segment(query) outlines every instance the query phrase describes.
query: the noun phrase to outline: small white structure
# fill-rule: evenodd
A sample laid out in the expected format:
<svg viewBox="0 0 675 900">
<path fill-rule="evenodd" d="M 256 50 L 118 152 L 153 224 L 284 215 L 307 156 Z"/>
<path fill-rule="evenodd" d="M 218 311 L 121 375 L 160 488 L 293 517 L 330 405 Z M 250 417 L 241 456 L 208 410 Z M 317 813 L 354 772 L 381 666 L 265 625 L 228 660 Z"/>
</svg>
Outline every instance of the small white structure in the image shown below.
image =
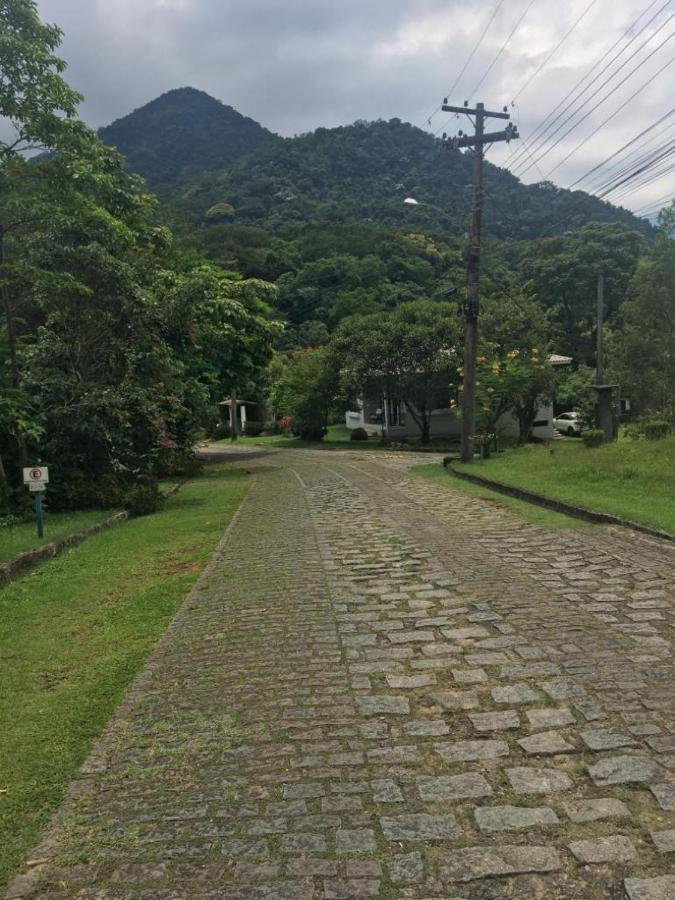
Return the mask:
<svg viewBox="0 0 675 900">
<path fill-rule="evenodd" d="M 363 428 L 370 434 L 384 435 L 387 439 L 393 441 L 410 438 L 419 438 L 420 430 L 405 403 L 393 397 L 384 396 L 376 400 L 370 398 L 358 399 L 356 410 L 347 411 L 345 415 L 346 426 L 351 430 L 359 427 Z M 461 418 L 456 410 L 448 407 L 433 410 L 431 414 L 430 429 L 430 437 L 459 437 L 461 433 Z M 552 440 L 556 437 L 553 423 L 553 404 L 543 402 L 538 409 L 536 418 L 532 428 L 532 437 L 543 441 Z M 519 436 L 519 426 L 517 418 L 508 411 L 500 419 L 498 425 L 501 434 L 507 436 Z M 553 366 L 564 366 L 572 363 L 572 358 L 552 353 L 547 360 Z"/>
</svg>

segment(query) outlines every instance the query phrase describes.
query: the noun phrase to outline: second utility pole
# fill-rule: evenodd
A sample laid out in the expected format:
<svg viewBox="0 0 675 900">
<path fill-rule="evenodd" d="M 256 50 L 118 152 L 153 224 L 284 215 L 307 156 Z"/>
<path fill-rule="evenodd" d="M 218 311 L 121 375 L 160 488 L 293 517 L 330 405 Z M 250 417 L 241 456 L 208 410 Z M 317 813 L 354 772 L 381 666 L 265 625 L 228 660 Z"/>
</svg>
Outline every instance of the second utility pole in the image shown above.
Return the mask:
<svg viewBox="0 0 675 900">
<path fill-rule="evenodd" d="M 509 140 L 519 137 L 516 127 L 511 124 L 502 132 L 485 133 L 484 124 L 487 118 L 511 119 L 504 106 L 504 112 L 486 111 L 483 103 L 477 103 L 475 109 L 469 109 L 466 102 L 463 107 L 447 106 L 447 97 L 442 107 L 444 111 L 460 113 L 475 117 L 473 136 L 464 135 L 460 130 L 459 136 L 448 141 L 447 145 L 453 149 L 464 147 L 473 147 L 473 187 L 474 191 L 467 263 L 467 294 L 463 309 L 465 329 L 462 412 L 461 457 L 462 462 L 473 461 L 476 411 L 476 363 L 478 338 L 480 249 L 483 190 L 483 170 L 484 144 Z"/>
</svg>

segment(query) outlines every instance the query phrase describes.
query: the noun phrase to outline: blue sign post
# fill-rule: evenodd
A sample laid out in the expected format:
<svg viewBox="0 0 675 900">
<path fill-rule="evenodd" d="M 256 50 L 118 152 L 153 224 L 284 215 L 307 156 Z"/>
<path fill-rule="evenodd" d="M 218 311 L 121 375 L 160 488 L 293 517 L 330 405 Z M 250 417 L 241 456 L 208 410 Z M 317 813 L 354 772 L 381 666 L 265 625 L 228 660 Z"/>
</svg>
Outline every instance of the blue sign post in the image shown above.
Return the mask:
<svg viewBox="0 0 675 900">
<path fill-rule="evenodd" d="M 35 512 L 37 532 L 37 537 L 42 538 L 44 534 L 44 526 L 42 504 L 42 492 L 35 492 Z"/>
<path fill-rule="evenodd" d="M 23 477 L 24 483 L 28 485 L 30 492 L 35 494 L 34 502 L 37 537 L 42 538 L 44 534 L 44 526 L 42 502 L 42 492 L 44 492 L 49 481 L 49 475 L 48 468 L 44 466 L 32 466 L 23 469 Z"/>
</svg>

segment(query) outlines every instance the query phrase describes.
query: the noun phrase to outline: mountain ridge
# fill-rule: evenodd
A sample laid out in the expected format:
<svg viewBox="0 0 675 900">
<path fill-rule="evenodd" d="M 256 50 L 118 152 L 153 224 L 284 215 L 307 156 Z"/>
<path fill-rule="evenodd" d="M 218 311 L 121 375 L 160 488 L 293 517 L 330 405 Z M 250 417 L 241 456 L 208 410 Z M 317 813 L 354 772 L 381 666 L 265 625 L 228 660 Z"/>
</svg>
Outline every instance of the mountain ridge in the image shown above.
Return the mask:
<svg viewBox="0 0 675 900">
<path fill-rule="evenodd" d="M 282 138 L 209 95 L 194 88 L 180 88 L 168 92 L 99 131 L 103 140 L 116 146 L 127 157 L 129 168 L 142 174 L 163 202 L 198 226 L 224 217 L 239 223 L 273 229 L 290 224 L 313 221 L 334 222 L 367 222 L 383 226 L 448 231 L 459 235 L 467 231 L 471 200 L 471 154 L 448 149 L 437 138 L 398 118 L 318 129 L 292 138 Z M 525 185 L 509 171 L 485 162 L 485 235 L 506 239 L 529 239 L 580 227 L 590 221 L 621 223 L 649 237 L 653 232 L 648 222 L 582 191 L 572 192 L 549 183 Z M 418 200 L 418 206 L 405 206 L 402 201 L 407 194 Z"/>
<path fill-rule="evenodd" d="M 263 144 L 280 140 L 277 136 L 254 120 L 242 114 L 203 91 L 189 86 L 168 91 L 99 130 L 99 135 L 105 143 L 115 146 L 126 158 L 130 169 L 142 175 L 153 189 L 208 171 L 218 171 L 228 167 L 238 158 L 253 151 Z"/>
</svg>

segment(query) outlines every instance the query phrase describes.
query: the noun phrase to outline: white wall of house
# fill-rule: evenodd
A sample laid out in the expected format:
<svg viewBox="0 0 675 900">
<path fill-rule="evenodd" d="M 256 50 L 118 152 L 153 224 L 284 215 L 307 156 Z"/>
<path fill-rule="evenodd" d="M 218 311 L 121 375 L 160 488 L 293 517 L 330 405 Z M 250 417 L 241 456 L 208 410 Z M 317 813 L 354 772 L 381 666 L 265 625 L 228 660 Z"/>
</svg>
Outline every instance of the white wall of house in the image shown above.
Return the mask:
<svg viewBox="0 0 675 900">
<path fill-rule="evenodd" d="M 387 438 L 393 441 L 404 438 L 418 438 L 421 432 L 405 403 L 397 404 L 388 399 L 384 406 L 384 428 Z M 457 412 L 449 409 L 434 409 L 431 414 L 430 428 L 431 437 L 458 437 L 461 433 L 461 420 Z M 372 423 L 372 414 L 367 414 L 371 405 L 358 400 L 358 410 L 348 411 L 345 416 L 346 426 L 351 429 L 362 427 L 372 434 L 381 434 L 382 425 Z M 551 404 L 542 404 L 538 409 L 535 424 L 532 430 L 533 437 L 543 440 L 553 440 L 555 433 L 552 422 L 553 416 L 553 408 Z M 505 413 L 499 421 L 499 429 L 503 435 L 517 436 L 519 432 L 518 420 L 512 413 Z"/>
</svg>

